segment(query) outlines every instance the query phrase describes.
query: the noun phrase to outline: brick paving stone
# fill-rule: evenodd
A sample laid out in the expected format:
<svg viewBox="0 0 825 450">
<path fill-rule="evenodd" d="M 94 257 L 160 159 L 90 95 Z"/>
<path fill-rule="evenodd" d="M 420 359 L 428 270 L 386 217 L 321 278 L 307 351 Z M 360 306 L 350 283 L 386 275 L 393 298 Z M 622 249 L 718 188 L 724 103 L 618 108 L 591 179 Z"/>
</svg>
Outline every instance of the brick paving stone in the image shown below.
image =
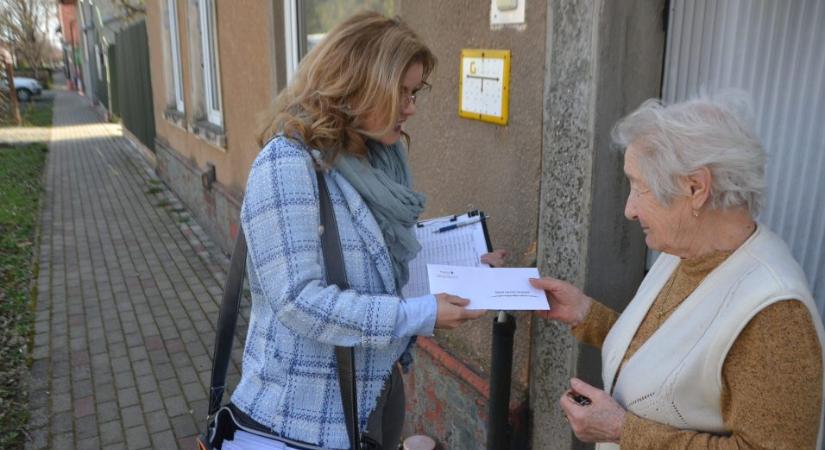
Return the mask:
<svg viewBox="0 0 825 450">
<path fill-rule="evenodd" d="M 142 394 L 155 391 L 158 389 L 158 384 L 155 377 L 151 374 L 140 376 L 137 379 L 137 387 L 138 391 Z"/>
<path fill-rule="evenodd" d="M 138 403 L 138 394 L 136 388 L 125 388 L 117 390 L 117 396 L 119 405 L 124 408 L 130 406 L 134 405 Z"/>
<path fill-rule="evenodd" d="M 76 399 L 73 404 L 74 408 L 74 415 L 75 419 L 85 417 L 91 415 L 95 413 L 95 404 L 93 396 L 88 396 L 82 398 Z"/>
<path fill-rule="evenodd" d="M 29 433 L 30 440 L 27 444 L 27 447 L 36 450 L 44 449 L 48 447 L 49 431 L 45 428 L 37 428 L 39 429 L 30 430 Z"/>
<path fill-rule="evenodd" d="M 159 383 L 159 389 L 160 393 L 163 398 L 169 398 L 178 395 L 182 392 L 179 384 L 177 378 L 169 378 L 171 379 L 164 380 Z"/>
<path fill-rule="evenodd" d="M 154 366 L 154 373 L 158 380 L 164 380 L 170 378 L 175 377 L 175 372 L 170 363 L 162 363 Z"/>
<path fill-rule="evenodd" d="M 151 439 L 152 443 L 156 449 L 169 449 L 177 447 L 177 443 L 175 439 L 174 435 L 171 430 L 167 430 L 162 432 L 152 434 Z"/>
<path fill-rule="evenodd" d="M 74 399 L 85 397 L 93 394 L 92 384 L 90 380 L 83 380 L 79 381 L 73 381 L 71 385 L 72 387 L 72 395 Z"/>
<path fill-rule="evenodd" d="M 121 412 L 123 426 L 126 428 L 130 428 L 139 425 L 143 425 L 144 421 L 142 409 L 140 405 L 135 405 L 123 409 Z"/>
<path fill-rule="evenodd" d="M 49 418 L 48 408 L 44 407 L 31 410 L 28 424 L 30 428 L 36 429 L 44 426 L 48 424 Z"/>
<path fill-rule="evenodd" d="M 123 389 L 135 387 L 135 381 L 134 376 L 131 370 L 126 370 L 115 374 L 115 386 L 119 389 Z"/>
<path fill-rule="evenodd" d="M 143 407 L 143 412 L 149 413 L 163 409 L 164 405 L 162 400 L 158 392 L 149 392 L 141 395 L 141 403 Z"/>
<path fill-rule="evenodd" d="M 100 439 L 97 435 L 93 437 L 89 438 L 78 441 L 77 448 L 79 450 L 98 450 L 101 448 Z"/>
<path fill-rule="evenodd" d="M 149 414 L 147 418 L 147 426 L 150 432 L 154 434 L 155 433 L 171 429 L 171 422 L 165 411 L 162 410 L 157 413 Z"/>
<path fill-rule="evenodd" d="M 179 415 L 187 412 L 187 404 L 182 396 L 175 396 L 173 397 L 164 399 L 167 414 L 171 417 L 175 417 Z"/>
<path fill-rule="evenodd" d="M 65 433 L 53 434 L 51 440 L 51 450 L 74 450 L 73 434 L 70 432 Z"/>
<path fill-rule="evenodd" d="M 118 421 L 112 421 L 100 425 L 100 437 L 102 444 L 106 445 L 113 444 L 120 442 L 124 440 L 123 432 L 121 423 Z"/>
<path fill-rule="evenodd" d="M 95 416 L 87 416 L 82 418 L 75 420 L 75 429 L 78 440 L 90 438 L 98 436 L 98 428 L 96 418 Z"/>
<path fill-rule="evenodd" d="M 51 427 L 51 431 L 53 434 L 65 432 L 72 430 L 73 423 L 73 419 L 72 414 L 69 410 L 65 412 L 59 413 L 52 416 L 52 420 L 50 422 Z"/>
<path fill-rule="evenodd" d="M 177 417 L 173 417 L 171 420 L 172 424 L 172 428 L 176 436 L 179 438 L 195 435 L 198 433 L 198 429 L 192 416 L 188 414 L 184 414 Z"/>
<path fill-rule="evenodd" d="M 68 411 L 72 409 L 71 395 L 67 393 L 56 393 L 51 396 L 51 403 L 52 405 L 51 410 L 53 413 L 57 412 L 61 412 Z"/>
<path fill-rule="evenodd" d="M 201 400 L 207 398 L 207 393 L 203 386 L 198 382 L 193 382 L 187 384 L 183 386 L 183 391 L 186 398 L 190 403 L 194 401 Z"/>
<path fill-rule="evenodd" d="M 107 422 L 113 420 L 120 420 L 120 413 L 121 409 L 118 404 L 114 401 L 105 401 L 107 402 L 98 403 L 97 408 L 97 416 L 99 420 Z"/>
<path fill-rule="evenodd" d="M 150 441 L 148 432 L 145 426 L 142 425 L 137 427 L 126 429 L 126 438 L 127 448 L 137 450 L 142 449 L 150 445 Z"/>
<path fill-rule="evenodd" d="M 97 402 L 104 402 L 117 399 L 116 391 L 111 381 L 106 384 L 95 385 L 95 397 Z M 94 380 L 97 381 L 97 379 Z"/>
</svg>

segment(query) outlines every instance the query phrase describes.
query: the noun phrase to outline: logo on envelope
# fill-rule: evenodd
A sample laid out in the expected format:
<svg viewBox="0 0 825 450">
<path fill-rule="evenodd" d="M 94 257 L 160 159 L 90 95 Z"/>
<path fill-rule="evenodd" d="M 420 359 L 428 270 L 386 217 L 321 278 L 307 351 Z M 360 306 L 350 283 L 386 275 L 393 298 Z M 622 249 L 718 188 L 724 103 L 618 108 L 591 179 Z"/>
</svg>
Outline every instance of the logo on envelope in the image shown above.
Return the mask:
<svg viewBox="0 0 825 450">
<path fill-rule="evenodd" d="M 448 270 L 444 269 L 440 269 L 436 272 L 435 277 L 439 278 L 450 279 L 456 279 L 458 278 L 453 270 Z"/>
</svg>

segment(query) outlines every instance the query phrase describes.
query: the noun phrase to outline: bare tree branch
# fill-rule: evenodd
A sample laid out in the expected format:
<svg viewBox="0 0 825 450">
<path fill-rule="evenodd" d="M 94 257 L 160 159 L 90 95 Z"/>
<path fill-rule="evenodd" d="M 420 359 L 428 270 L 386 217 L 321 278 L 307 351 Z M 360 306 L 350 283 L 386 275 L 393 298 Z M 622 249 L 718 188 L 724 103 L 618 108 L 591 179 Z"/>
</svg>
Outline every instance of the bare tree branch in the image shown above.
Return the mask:
<svg viewBox="0 0 825 450">
<path fill-rule="evenodd" d="M 46 0 L 0 0 L 0 36 L 25 63 L 35 71 L 35 77 L 45 61 L 49 45 L 47 36 L 49 19 L 52 12 L 53 2 Z"/>
</svg>

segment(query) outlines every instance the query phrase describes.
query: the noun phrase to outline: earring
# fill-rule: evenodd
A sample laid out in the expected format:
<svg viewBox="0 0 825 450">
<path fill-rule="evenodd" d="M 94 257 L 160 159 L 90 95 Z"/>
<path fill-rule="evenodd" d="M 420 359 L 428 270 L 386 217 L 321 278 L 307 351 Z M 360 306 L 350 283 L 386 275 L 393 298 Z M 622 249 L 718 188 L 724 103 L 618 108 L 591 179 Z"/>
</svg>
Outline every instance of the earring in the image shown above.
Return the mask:
<svg viewBox="0 0 825 450">
<path fill-rule="evenodd" d="M 699 214 L 699 211 L 695 209 L 692 212 L 693 216 L 697 218 L 698 218 Z"/>
</svg>

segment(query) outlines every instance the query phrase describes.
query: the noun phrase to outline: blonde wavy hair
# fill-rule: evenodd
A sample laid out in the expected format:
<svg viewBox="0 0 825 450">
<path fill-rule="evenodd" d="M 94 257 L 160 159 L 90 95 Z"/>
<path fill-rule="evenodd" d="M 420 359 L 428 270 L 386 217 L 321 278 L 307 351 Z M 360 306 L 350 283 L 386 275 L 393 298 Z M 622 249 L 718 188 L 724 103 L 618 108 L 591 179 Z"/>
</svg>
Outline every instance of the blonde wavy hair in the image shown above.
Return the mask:
<svg viewBox="0 0 825 450">
<path fill-rule="evenodd" d="M 365 138 L 378 138 L 387 133 L 395 126 L 401 105 L 401 81 L 409 67 L 415 63 L 422 63 L 425 81 L 435 67 L 436 59 L 430 50 L 408 26 L 398 18 L 388 18 L 376 12 L 361 12 L 343 21 L 333 28 L 321 42 L 306 55 L 300 64 L 293 80 L 275 99 L 265 118 L 258 142 L 262 146 L 277 133 L 298 137 L 308 146 L 322 151 L 326 161 L 331 162 L 341 152 L 357 155 L 366 155 Z M 378 118 L 379 130 L 370 132 L 363 128 L 368 117 Z"/>
</svg>

